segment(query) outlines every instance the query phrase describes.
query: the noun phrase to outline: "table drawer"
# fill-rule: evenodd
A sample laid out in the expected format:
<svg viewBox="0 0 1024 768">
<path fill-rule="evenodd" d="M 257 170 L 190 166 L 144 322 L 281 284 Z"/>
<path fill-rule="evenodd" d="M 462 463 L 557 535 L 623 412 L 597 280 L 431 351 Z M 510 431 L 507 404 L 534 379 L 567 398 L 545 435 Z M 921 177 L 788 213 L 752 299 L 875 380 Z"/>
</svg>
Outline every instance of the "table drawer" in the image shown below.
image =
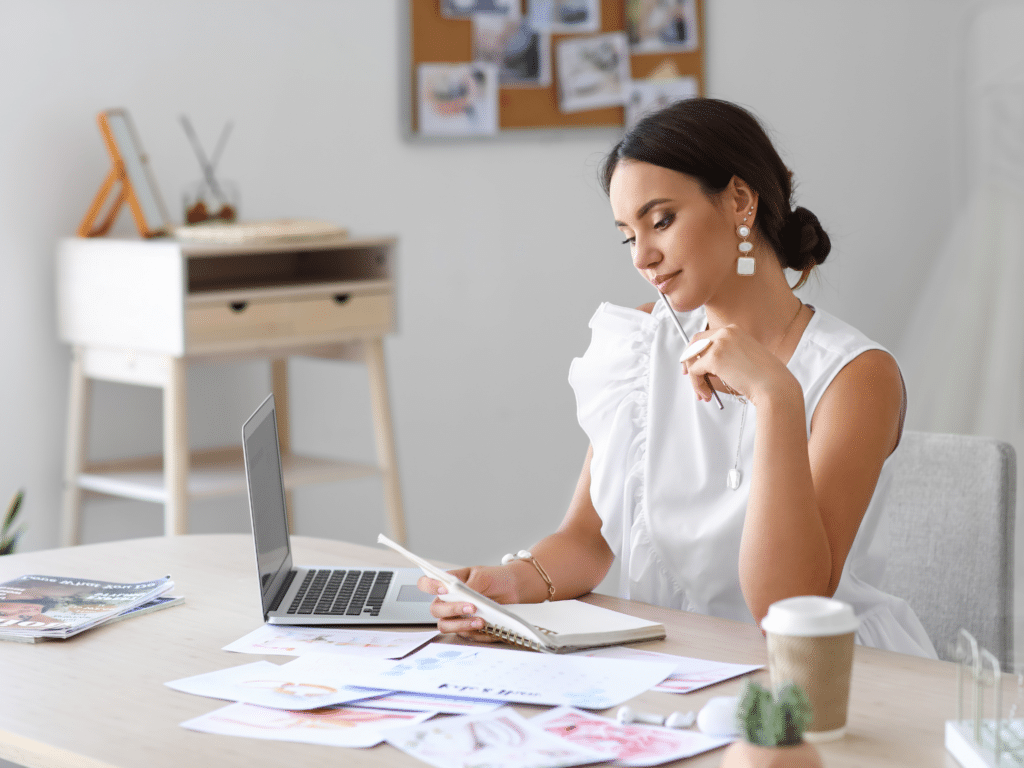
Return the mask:
<svg viewBox="0 0 1024 768">
<path fill-rule="evenodd" d="M 329 339 L 366 329 L 386 331 L 392 327 L 392 292 L 386 291 L 253 300 L 195 305 L 186 310 L 186 345 L 191 352 L 224 344 L 264 343 L 268 341 L 292 342 L 297 339 Z"/>
</svg>

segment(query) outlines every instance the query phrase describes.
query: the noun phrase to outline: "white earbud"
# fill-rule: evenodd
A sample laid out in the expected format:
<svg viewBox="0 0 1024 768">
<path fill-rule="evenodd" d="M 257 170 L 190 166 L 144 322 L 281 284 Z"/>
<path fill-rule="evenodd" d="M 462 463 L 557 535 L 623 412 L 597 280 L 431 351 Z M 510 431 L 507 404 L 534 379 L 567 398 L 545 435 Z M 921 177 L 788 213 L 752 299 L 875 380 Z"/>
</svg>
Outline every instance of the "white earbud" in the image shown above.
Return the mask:
<svg viewBox="0 0 1024 768">
<path fill-rule="evenodd" d="M 659 714 L 638 712 L 627 706 L 621 706 L 617 712 L 616 719 L 621 724 L 643 723 L 645 724 L 660 725 L 664 725 L 664 717 Z"/>
<path fill-rule="evenodd" d="M 617 711 L 616 718 L 620 724 L 626 724 L 639 723 L 662 726 L 672 728 L 686 728 L 692 726 L 696 720 L 697 715 L 693 712 L 673 712 L 666 718 L 658 714 L 638 712 L 627 706 L 623 706 Z"/>
<path fill-rule="evenodd" d="M 686 713 L 680 712 L 673 712 L 667 717 L 664 723 L 665 727 L 672 728 L 687 728 L 693 726 L 696 721 L 697 716 L 695 712 L 691 711 Z"/>
</svg>

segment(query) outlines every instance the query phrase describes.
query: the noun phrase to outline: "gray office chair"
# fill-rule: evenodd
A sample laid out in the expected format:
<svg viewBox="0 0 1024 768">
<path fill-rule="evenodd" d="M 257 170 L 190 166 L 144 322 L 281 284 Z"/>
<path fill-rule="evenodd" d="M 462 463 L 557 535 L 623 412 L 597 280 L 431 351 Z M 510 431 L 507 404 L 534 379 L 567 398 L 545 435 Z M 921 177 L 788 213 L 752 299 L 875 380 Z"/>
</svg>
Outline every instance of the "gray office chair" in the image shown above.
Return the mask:
<svg viewBox="0 0 1024 768">
<path fill-rule="evenodd" d="M 895 473 L 887 505 L 890 524 L 890 555 L 881 589 L 907 600 L 921 620 L 941 659 L 953 660 L 950 646 L 963 626 L 1004 665 L 1003 669 L 1013 669 L 1013 578 L 1016 465 L 1015 448 L 1004 442 L 984 437 L 905 431 L 895 462 Z"/>
</svg>

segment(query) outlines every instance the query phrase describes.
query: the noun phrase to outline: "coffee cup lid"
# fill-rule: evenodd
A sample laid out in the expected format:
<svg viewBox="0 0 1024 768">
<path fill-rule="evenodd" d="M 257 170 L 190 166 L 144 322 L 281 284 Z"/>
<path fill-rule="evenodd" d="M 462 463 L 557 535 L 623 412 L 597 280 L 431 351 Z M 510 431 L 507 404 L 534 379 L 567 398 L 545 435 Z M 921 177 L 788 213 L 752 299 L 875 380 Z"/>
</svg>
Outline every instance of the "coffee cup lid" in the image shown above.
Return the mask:
<svg viewBox="0 0 1024 768">
<path fill-rule="evenodd" d="M 850 605 L 841 601 L 818 596 L 799 596 L 778 601 L 770 605 L 768 612 L 761 624 L 762 630 L 775 634 L 801 636 L 824 636 L 846 634 L 857 629 L 859 622 Z"/>
</svg>

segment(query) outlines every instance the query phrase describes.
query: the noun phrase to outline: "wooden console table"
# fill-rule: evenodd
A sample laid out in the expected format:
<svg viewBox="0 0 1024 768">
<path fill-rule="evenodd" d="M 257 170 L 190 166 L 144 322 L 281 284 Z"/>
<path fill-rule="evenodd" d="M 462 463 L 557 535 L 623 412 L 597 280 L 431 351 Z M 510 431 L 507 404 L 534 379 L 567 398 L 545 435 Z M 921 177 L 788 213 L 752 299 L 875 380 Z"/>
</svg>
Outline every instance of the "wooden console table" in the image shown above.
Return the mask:
<svg viewBox="0 0 1024 768">
<path fill-rule="evenodd" d="M 405 526 L 392 427 L 382 340 L 395 326 L 393 275 L 395 238 L 355 239 L 341 237 L 311 241 L 231 244 L 70 237 L 59 242 L 57 265 L 58 330 L 61 339 L 73 346 L 71 368 L 61 543 L 66 546 L 79 543 L 82 490 L 164 504 L 164 530 L 168 536 L 188 532 L 188 500 L 246 493 L 241 447 L 190 452 L 187 425 L 186 372 L 189 362 L 260 358 L 270 360 L 290 516 L 292 488 L 303 484 L 348 479 L 379 473 L 382 477 L 390 532 L 399 541 L 405 540 Z M 378 462 L 376 466 L 297 455 L 291 451 L 288 402 L 287 358 L 294 355 L 363 361 L 368 369 Z M 163 455 L 91 463 L 86 456 L 90 386 L 93 379 L 157 387 L 163 391 Z"/>
</svg>

